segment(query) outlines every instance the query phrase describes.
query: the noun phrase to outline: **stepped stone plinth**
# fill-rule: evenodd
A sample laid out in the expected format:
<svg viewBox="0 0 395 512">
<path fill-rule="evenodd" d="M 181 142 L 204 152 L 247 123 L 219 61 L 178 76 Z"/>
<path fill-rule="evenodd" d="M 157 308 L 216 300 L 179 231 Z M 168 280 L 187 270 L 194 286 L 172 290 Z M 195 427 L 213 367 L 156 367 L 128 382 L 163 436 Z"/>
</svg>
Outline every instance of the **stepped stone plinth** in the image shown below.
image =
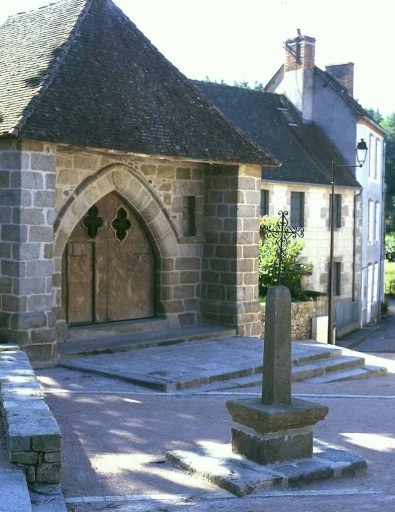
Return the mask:
<svg viewBox="0 0 395 512">
<path fill-rule="evenodd" d="M 262 396 L 257 398 L 228 401 L 226 405 L 232 417 L 232 445 L 212 444 L 208 447 L 203 447 L 191 452 L 177 450 L 166 453 L 168 460 L 209 481 L 239 496 L 261 491 L 298 485 L 320 479 L 335 478 L 351 475 L 367 466 L 366 461 L 359 456 L 327 446 L 313 447 L 313 428 L 316 423 L 324 419 L 328 413 L 328 407 L 291 397 L 291 300 L 289 290 L 281 285 L 269 289 L 267 300 L 266 327 L 265 332 Z"/>
<path fill-rule="evenodd" d="M 329 411 L 328 407 L 299 399 L 293 399 L 289 405 L 276 404 L 270 405 L 264 404 L 257 398 L 242 400 L 228 401 L 226 405 L 232 417 L 233 422 L 232 429 L 232 453 L 243 455 L 254 462 L 262 464 L 270 464 L 304 458 L 313 457 L 313 426 L 319 421 L 323 420 Z"/>
</svg>

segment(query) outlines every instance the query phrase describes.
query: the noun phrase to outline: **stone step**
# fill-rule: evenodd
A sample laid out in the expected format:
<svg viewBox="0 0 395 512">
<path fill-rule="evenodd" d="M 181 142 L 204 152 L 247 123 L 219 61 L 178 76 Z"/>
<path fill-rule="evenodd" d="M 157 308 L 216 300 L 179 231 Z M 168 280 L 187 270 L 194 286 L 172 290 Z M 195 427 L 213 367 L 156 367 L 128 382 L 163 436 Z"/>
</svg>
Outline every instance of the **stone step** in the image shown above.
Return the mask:
<svg viewBox="0 0 395 512">
<path fill-rule="evenodd" d="M 311 383 L 322 383 L 363 378 L 384 375 L 388 370 L 384 367 L 369 365 L 364 364 L 364 358 L 347 356 L 343 357 L 339 356 L 334 359 L 328 359 L 316 360 L 315 364 L 304 364 L 300 362 L 298 366 L 292 366 L 292 382 L 298 382 L 303 381 Z M 253 374 L 216 382 L 203 386 L 199 386 L 199 391 L 225 391 L 231 389 L 240 389 L 254 386 L 262 384 L 262 372 L 260 371 Z"/>
<path fill-rule="evenodd" d="M 365 362 L 364 357 L 354 356 L 341 356 L 333 359 L 317 360 L 313 363 L 300 366 L 293 367 L 292 372 L 292 379 L 294 382 L 301 381 L 337 372 L 344 371 L 349 369 L 360 368 L 364 366 Z"/>
<path fill-rule="evenodd" d="M 65 500 L 61 491 L 60 485 L 48 485 L 35 484 L 29 488 L 30 493 L 31 507 L 32 512 L 67 512 Z"/>
<path fill-rule="evenodd" d="M 17 469 L 0 469 L 0 495 L 1 499 L 0 506 L 0 510 L 6 512 L 33 512 L 25 476 L 21 470 Z"/>
<path fill-rule="evenodd" d="M 201 390 L 215 390 L 236 387 L 245 387 L 260 383 L 262 379 L 262 359 L 264 344 L 262 339 L 236 336 L 226 336 L 215 339 L 203 337 L 201 340 L 175 344 L 171 342 L 168 346 L 153 346 L 143 350 L 136 351 L 129 357 L 122 353 L 101 354 L 69 360 L 60 361 L 60 366 L 70 369 L 88 372 L 121 380 L 160 391 L 167 392 L 197 388 Z M 362 367 L 365 365 L 365 358 L 354 351 L 316 343 L 308 340 L 292 343 L 292 381 L 299 381 Z"/>
<path fill-rule="evenodd" d="M 338 372 L 334 373 L 330 373 L 322 376 L 316 377 L 310 379 L 306 379 L 306 382 L 310 383 L 321 384 L 333 382 L 338 382 L 348 380 L 353 380 L 371 377 L 381 376 L 387 374 L 387 369 L 384 367 L 378 367 L 369 365 L 365 365 L 364 367 L 358 368 Z"/>
<path fill-rule="evenodd" d="M 90 340 L 107 337 L 116 336 L 120 334 L 125 334 L 162 330 L 170 327 L 168 320 L 160 318 L 152 318 L 147 319 L 128 321 L 121 321 L 98 324 L 91 324 L 79 326 L 73 326 L 69 328 L 68 339 L 69 341 L 76 340 Z"/>
<path fill-rule="evenodd" d="M 148 332 L 135 332 L 111 334 L 97 337 L 75 338 L 59 344 L 58 349 L 60 359 L 63 360 L 80 356 L 85 356 L 129 351 L 176 344 L 210 338 L 215 339 L 235 335 L 235 329 L 216 325 L 195 325 L 189 326 L 155 329 Z"/>
</svg>

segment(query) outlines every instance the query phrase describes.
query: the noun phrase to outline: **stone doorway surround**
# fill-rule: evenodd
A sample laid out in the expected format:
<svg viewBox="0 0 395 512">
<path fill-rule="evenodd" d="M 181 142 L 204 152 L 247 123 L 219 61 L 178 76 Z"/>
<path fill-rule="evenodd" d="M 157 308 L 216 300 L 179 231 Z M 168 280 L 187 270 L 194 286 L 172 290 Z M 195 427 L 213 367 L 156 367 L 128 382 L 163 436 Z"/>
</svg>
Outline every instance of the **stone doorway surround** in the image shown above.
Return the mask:
<svg viewBox="0 0 395 512">
<path fill-rule="evenodd" d="M 55 223 L 54 252 L 54 262 L 55 266 L 54 283 L 62 283 L 62 256 L 67 242 L 76 226 L 90 208 L 106 195 L 115 192 L 122 197 L 125 202 L 130 205 L 149 232 L 154 250 L 158 259 L 157 284 L 157 310 L 166 313 L 167 309 L 166 287 L 162 287 L 165 267 L 172 264 L 177 255 L 177 242 L 175 230 L 168 218 L 159 201 L 142 177 L 130 165 L 114 163 L 102 169 L 94 175 L 86 179 L 76 188 L 74 193 L 62 209 Z M 55 313 L 60 341 L 67 337 L 68 327 L 66 323 L 65 313 L 61 301 L 61 285 L 54 289 L 56 300 Z M 173 324 L 178 325 L 176 316 L 173 320 Z"/>
<path fill-rule="evenodd" d="M 62 277 L 63 304 L 69 325 L 85 325 L 137 319 L 150 318 L 155 317 L 155 259 L 150 241 L 142 225 L 130 207 L 114 192 L 103 198 L 91 208 L 74 230 L 66 246 L 63 260 Z"/>
</svg>

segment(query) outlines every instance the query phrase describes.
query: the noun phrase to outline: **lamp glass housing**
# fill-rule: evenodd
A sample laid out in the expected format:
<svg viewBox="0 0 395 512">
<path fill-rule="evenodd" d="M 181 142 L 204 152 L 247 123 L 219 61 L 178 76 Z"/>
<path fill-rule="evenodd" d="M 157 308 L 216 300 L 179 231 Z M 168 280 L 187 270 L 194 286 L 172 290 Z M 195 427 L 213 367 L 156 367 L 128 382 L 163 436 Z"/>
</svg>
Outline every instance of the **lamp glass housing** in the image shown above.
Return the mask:
<svg viewBox="0 0 395 512">
<path fill-rule="evenodd" d="M 368 148 L 364 139 L 361 139 L 357 146 L 356 151 L 357 159 L 359 166 L 361 166 L 365 163 L 367 154 Z"/>
</svg>

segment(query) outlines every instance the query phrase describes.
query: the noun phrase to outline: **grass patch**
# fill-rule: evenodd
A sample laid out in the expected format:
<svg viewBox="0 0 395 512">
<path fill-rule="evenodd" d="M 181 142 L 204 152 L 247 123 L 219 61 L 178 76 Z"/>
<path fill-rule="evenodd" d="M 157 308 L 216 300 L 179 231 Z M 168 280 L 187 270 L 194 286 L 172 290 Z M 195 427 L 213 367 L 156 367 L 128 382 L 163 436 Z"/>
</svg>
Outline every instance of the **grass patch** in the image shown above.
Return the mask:
<svg viewBox="0 0 395 512">
<path fill-rule="evenodd" d="M 385 260 L 384 269 L 384 293 L 387 294 L 395 294 L 395 262 L 391 262 L 387 260 Z"/>
</svg>

